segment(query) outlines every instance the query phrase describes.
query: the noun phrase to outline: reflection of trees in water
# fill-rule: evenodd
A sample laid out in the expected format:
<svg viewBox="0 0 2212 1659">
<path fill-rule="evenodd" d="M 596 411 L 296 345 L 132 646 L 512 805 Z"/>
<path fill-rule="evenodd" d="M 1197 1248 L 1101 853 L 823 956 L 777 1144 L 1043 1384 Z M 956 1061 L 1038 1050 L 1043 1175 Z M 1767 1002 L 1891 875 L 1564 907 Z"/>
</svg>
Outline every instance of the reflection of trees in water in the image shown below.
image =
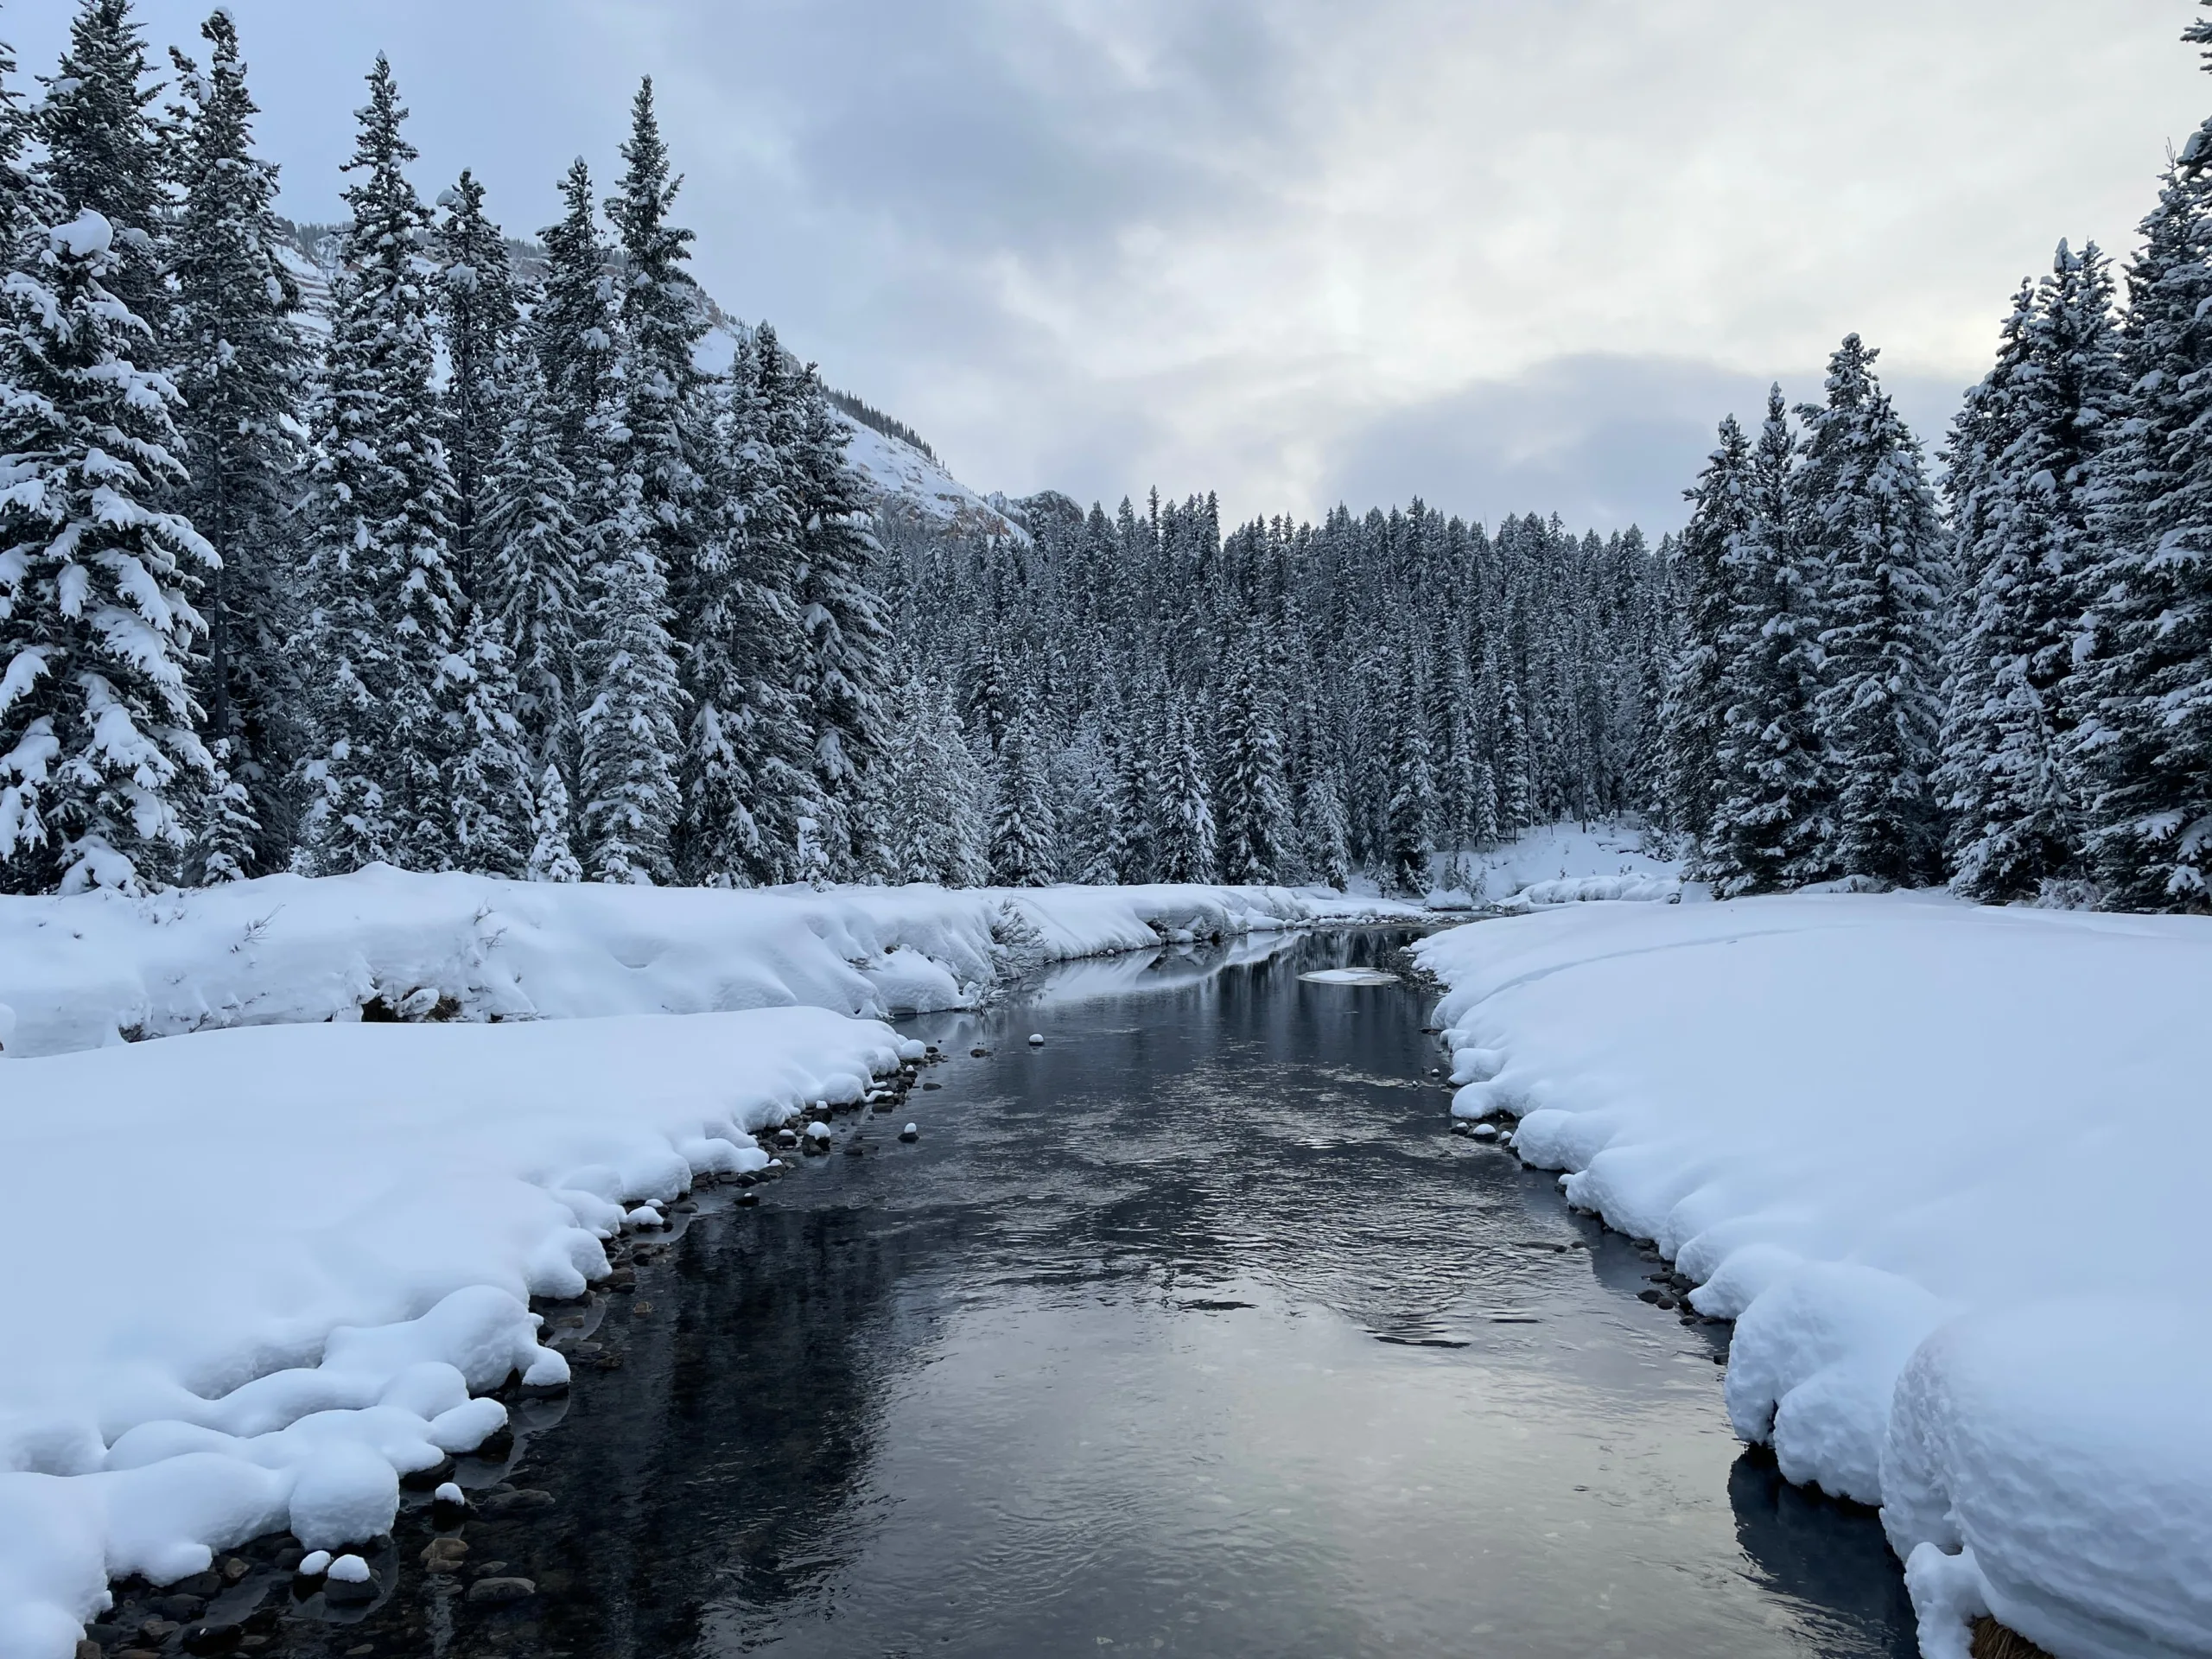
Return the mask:
<svg viewBox="0 0 2212 1659">
<path fill-rule="evenodd" d="M 1878 1650 L 1885 1639 L 1895 1659 L 1917 1659 L 1914 1616 L 1902 1576 L 1874 1512 L 1799 1489 L 1784 1480 L 1766 1448 L 1752 1448 L 1738 1459 L 1730 1471 L 1728 1487 L 1739 1543 L 1770 1588 L 1804 1605 L 1810 1619 L 1849 1633 L 1853 1653 Z"/>
<path fill-rule="evenodd" d="M 541 1560 L 564 1584 L 543 1621 L 547 1645 L 608 1659 L 689 1652 L 710 1628 L 721 1643 L 739 1643 L 828 1586 L 860 1541 L 853 1534 L 856 1495 L 866 1483 L 886 1385 L 912 1351 L 914 1333 L 900 1332 L 897 1287 L 911 1267 L 937 1247 L 850 1210 L 766 1209 L 694 1228 L 676 1248 L 677 1273 L 654 1274 L 639 1294 L 654 1311 L 632 1321 L 625 1370 L 591 1387 L 587 1432 L 549 1437 L 518 1480 L 552 1487 L 561 1502 L 542 1524 Z"/>
</svg>

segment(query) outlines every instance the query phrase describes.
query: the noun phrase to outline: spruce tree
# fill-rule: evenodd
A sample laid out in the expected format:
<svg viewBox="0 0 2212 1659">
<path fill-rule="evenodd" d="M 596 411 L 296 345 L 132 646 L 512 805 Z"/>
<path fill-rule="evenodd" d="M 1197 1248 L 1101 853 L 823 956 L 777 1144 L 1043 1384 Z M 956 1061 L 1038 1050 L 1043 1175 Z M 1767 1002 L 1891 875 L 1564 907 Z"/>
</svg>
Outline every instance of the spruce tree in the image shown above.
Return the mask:
<svg viewBox="0 0 2212 1659">
<path fill-rule="evenodd" d="M 515 364 L 515 379 L 503 400 L 505 419 L 475 531 L 480 570 L 475 603 L 498 618 L 501 638 L 512 653 L 518 698 L 516 709 L 533 763 L 572 770 L 575 757 L 575 709 L 580 674 L 578 642 L 586 554 L 583 530 L 578 522 L 575 483 L 563 456 L 558 418 L 550 407 L 541 370 L 527 358 Z"/>
<path fill-rule="evenodd" d="M 1841 873 L 1895 885 L 1923 884 L 1937 874 L 1943 823 L 1931 788 L 1940 715 L 1940 643 L 1936 629 L 1947 580 L 1944 539 L 1917 443 L 1874 377 L 1875 353 L 1853 334 L 1831 359 L 1826 405 L 1800 411 L 1807 425 L 1803 458 L 1804 525 L 1820 570 L 1825 675 L 1818 709 L 1821 735 L 1832 766 L 1837 804 L 1834 861 Z"/>
<path fill-rule="evenodd" d="M 504 238 L 484 211 L 485 188 L 467 168 L 441 200 L 442 212 L 430 243 L 437 272 L 448 365 L 443 433 L 454 491 L 452 538 L 454 571 L 461 591 L 473 602 L 480 593 L 480 567 L 492 557 L 479 524 L 485 516 L 507 423 L 506 397 L 519 372 L 515 359 L 521 314 Z"/>
<path fill-rule="evenodd" d="M 472 607 L 460 651 L 446 661 L 443 699 L 452 711 L 445 789 L 453 823 L 452 867 L 475 873 L 519 879 L 529 873 L 537 826 L 528 740 L 514 712 L 518 700 L 512 659 L 495 618 L 482 607 Z"/>
<path fill-rule="evenodd" d="M 1206 883 L 1217 880 L 1217 831 L 1205 769 L 1188 714 L 1179 705 L 1171 711 L 1166 724 L 1166 752 L 1157 804 L 1157 880 L 1177 883 Z"/>
<path fill-rule="evenodd" d="M 671 842 L 681 810 L 675 771 L 681 754 L 682 698 L 666 623 L 670 610 L 664 574 L 643 525 L 645 515 L 637 476 L 627 473 L 623 505 L 602 529 L 597 558 L 590 574 L 584 677 L 590 700 L 578 714 L 581 856 L 589 880 L 661 886 L 676 880 Z"/>
<path fill-rule="evenodd" d="M 144 41 L 128 0 L 80 0 L 63 55 L 54 75 L 41 78 L 47 92 L 34 117 L 35 136 L 44 150 L 39 173 L 65 220 L 87 209 L 102 216 L 111 226 L 111 252 L 103 286 L 144 326 L 145 334 L 133 349 L 133 359 L 140 368 L 164 367 L 169 293 L 164 276 L 165 187 L 172 175 L 150 111 L 162 89 L 151 81 Z"/>
<path fill-rule="evenodd" d="M 1720 782 L 1719 755 L 1722 743 L 1724 642 L 1732 618 L 1735 591 L 1729 555 L 1741 540 L 1746 522 L 1750 442 L 1732 415 L 1721 423 L 1719 444 L 1687 497 L 1693 504 L 1689 524 L 1676 543 L 1670 573 L 1681 632 L 1669 668 L 1661 715 L 1661 792 L 1667 829 L 1701 843 L 1712 831 Z"/>
<path fill-rule="evenodd" d="M 2087 851 L 2106 903 L 2117 908 L 2201 911 L 2212 906 L 2212 181 L 2198 170 L 2212 145 L 2192 138 L 2189 162 L 2170 174 L 2129 270 L 2121 347 L 2125 385 L 2116 435 L 2096 459 L 2092 483 L 2094 553 L 2082 576 L 2085 608 L 2071 697 L 2077 720 L 2066 754 L 2088 825 Z"/>
<path fill-rule="evenodd" d="M 1301 820 L 1306 834 L 1306 862 L 1316 880 L 1341 893 L 1347 888 L 1352 870 L 1341 777 L 1335 768 L 1311 770 L 1303 785 Z"/>
<path fill-rule="evenodd" d="M 1503 681 L 1499 703 L 1496 767 L 1499 793 L 1499 824 L 1505 836 L 1516 839 L 1522 830 L 1534 826 L 1537 820 L 1530 762 L 1530 748 L 1519 682 L 1510 676 Z"/>
<path fill-rule="evenodd" d="M 765 326 L 741 347 L 724 387 L 712 486 L 726 507 L 694 564 L 683 621 L 689 701 L 682 763 L 678 868 L 685 880 L 710 885 L 785 883 L 809 874 L 802 862 L 802 824 L 819 818 L 809 731 L 797 693 L 802 633 L 796 592 L 801 556 L 797 515 L 779 440 L 785 427 L 789 377 L 772 334 Z"/>
<path fill-rule="evenodd" d="M 0 885 L 15 893 L 72 892 L 95 886 L 139 893 L 178 874 L 200 802 L 215 784 L 213 762 L 198 734 L 187 667 L 205 626 L 193 603 L 216 557 L 188 521 L 160 505 L 185 482 L 170 413 L 177 397 L 169 381 L 136 365 L 149 332 L 106 283 L 124 267 L 108 221 L 89 208 L 48 231 L 35 260 L 0 289 L 6 324 L 0 381 L 12 389 L 0 446 Z"/>
<path fill-rule="evenodd" d="M 454 728 L 446 664 L 459 645 L 461 599 L 449 559 L 453 494 L 434 391 L 433 269 L 420 250 L 430 217 L 402 169 L 416 154 L 400 134 L 404 115 L 388 61 L 380 55 L 372 73 L 346 197 L 354 217 L 345 235 L 319 405 L 320 457 L 312 480 L 308 645 L 316 740 L 302 772 L 311 792 L 306 833 L 316 868 L 338 874 L 379 859 L 412 870 L 447 868 L 456 847 L 446 791 Z"/>
<path fill-rule="evenodd" d="M 1801 531 L 1795 472 L 1798 445 L 1778 386 L 1773 387 L 1748 476 L 1747 512 L 1728 558 L 1735 598 L 1722 646 L 1724 726 L 1717 759 L 1721 785 L 1711 830 L 1701 846 L 1696 870 L 1724 896 L 1775 891 L 1825 878 L 1834 839 L 1833 800 L 1815 708 L 1821 688 L 1818 599 L 1811 556 Z"/>
<path fill-rule="evenodd" d="M 1384 826 L 1383 867 L 1389 885 L 1399 892 L 1418 894 L 1426 891 L 1436 806 L 1430 747 L 1425 721 L 1421 717 L 1421 698 L 1417 660 L 1408 655 L 1392 712 L 1389 762 L 1390 789 Z"/>
<path fill-rule="evenodd" d="M 290 780 L 308 736 L 299 714 L 307 693 L 290 652 L 301 621 L 291 508 L 304 458 L 296 436 L 307 366 L 297 323 L 300 289 L 279 253 L 283 232 L 276 214 L 276 168 L 252 153 L 252 103 L 231 17 L 219 10 L 200 29 L 212 52 L 205 71 L 181 53 L 173 53 L 181 103 L 175 111 L 183 193 L 171 240 L 175 289 L 169 340 L 170 373 L 183 397 L 177 426 L 188 479 L 178 502 L 221 561 L 204 594 L 208 641 L 197 678 L 210 741 L 219 747 L 226 776 L 218 820 L 245 874 L 283 869 L 295 844 L 297 810 Z"/>
<path fill-rule="evenodd" d="M 571 884 L 582 880 L 582 869 L 573 851 L 570 798 L 558 766 L 549 762 L 540 772 L 535 791 L 531 827 L 531 845 L 525 874 L 528 880 L 543 883 Z"/>
<path fill-rule="evenodd" d="M 849 868 L 852 809 L 881 746 L 880 707 L 888 628 L 869 578 L 878 544 L 869 523 L 866 483 L 845 459 L 849 434 L 810 371 L 803 381 L 799 422 L 789 469 L 798 488 L 802 561 L 797 596 L 804 630 L 798 691 L 812 727 L 812 751 L 825 842 L 833 874 Z"/>
<path fill-rule="evenodd" d="M 999 756 L 995 782 L 997 803 L 993 823 L 990 856 L 991 878 L 995 885 L 1017 887 L 1049 886 L 1056 878 L 1057 837 L 1046 764 L 1038 745 L 1030 714 L 1025 709 L 1018 712 L 1008 726 L 1006 742 Z"/>
<path fill-rule="evenodd" d="M 1236 883 L 1268 884 L 1281 880 L 1290 856 L 1292 830 L 1272 680 L 1263 671 L 1265 657 L 1256 639 L 1235 652 L 1224 707 L 1218 811 L 1220 824 L 1220 868 L 1224 879 Z"/>
<path fill-rule="evenodd" d="M 2061 762 L 2073 728 L 2071 682 L 2080 582 L 2088 563 L 2090 473 L 2120 401 L 2119 365 L 2110 315 L 2111 280 L 2094 245 L 2077 256 L 2061 243 L 2051 276 L 2021 294 L 1992 372 L 1969 396 L 1953 431 L 1948 474 L 1955 545 L 1963 569 L 1958 620 L 1950 652 L 1942 786 L 1953 817 L 1949 855 L 1955 891 L 1987 902 L 2034 897 L 2046 882 L 2075 875 L 2082 825 Z"/>
</svg>

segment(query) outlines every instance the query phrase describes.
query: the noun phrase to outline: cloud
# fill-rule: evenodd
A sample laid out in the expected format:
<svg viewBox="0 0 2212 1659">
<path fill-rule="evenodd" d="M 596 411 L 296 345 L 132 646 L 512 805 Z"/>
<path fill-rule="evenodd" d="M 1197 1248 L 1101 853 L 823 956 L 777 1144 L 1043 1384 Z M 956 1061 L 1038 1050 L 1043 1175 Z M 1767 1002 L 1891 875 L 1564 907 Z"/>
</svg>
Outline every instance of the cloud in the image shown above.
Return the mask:
<svg viewBox="0 0 2212 1659">
<path fill-rule="evenodd" d="M 976 486 L 1100 495 L 1218 488 L 1230 512 L 1321 512 L 1339 493 L 1411 493 L 1478 511 L 1543 491 L 1562 514 L 1649 516 L 1681 485 L 1719 414 L 1777 375 L 1811 389 L 1827 351 L 1849 328 L 1880 345 L 1894 385 L 1955 389 L 1980 372 L 2012 289 L 2063 235 L 2126 246 L 2170 139 L 2195 127 L 2207 101 L 2175 1 L 1997 0 L 1856 0 L 1849 8 L 1738 0 L 233 0 L 292 211 L 329 216 L 369 56 L 388 48 L 411 107 L 426 190 L 474 166 L 508 226 L 527 232 L 555 216 L 554 180 L 579 151 L 609 179 L 636 77 L 656 76 L 704 283 L 737 312 L 767 316 L 831 378 L 914 423 Z M 9 16 L 27 68 L 49 65 L 67 17 L 60 3 Z M 154 38 L 188 41 L 206 0 L 141 0 Z M 1949 413 L 1902 399 L 1931 434 Z"/>
</svg>

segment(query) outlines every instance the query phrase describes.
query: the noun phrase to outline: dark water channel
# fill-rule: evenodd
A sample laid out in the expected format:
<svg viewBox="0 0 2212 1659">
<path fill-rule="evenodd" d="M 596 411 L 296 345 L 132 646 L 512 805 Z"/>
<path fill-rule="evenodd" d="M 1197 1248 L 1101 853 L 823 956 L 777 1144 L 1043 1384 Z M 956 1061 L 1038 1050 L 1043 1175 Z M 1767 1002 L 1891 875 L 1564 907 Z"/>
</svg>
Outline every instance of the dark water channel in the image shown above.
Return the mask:
<svg viewBox="0 0 2212 1659">
<path fill-rule="evenodd" d="M 1070 966 L 988 1013 L 909 1022 L 955 1054 L 901 1109 L 925 1134 L 900 1147 L 882 1117 L 859 1120 L 871 1152 L 810 1160 L 745 1210 L 718 1191 L 626 1294 L 560 1314 L 578 1377 L 569 1402 L 524 1408 L 512 1465 L 467 1466 L 480 1500 L 461 1575 L 425 1574 L 426 1512 L 410 1510 L 378 1573 L 391 1586 L 374 1607 L 334 1623 L 316 1602 L 289 1612 L 261 1651 L 300 1655 L 842 1656 L 1657 1656 L 1911 1655 L 1910 1609 L 1874 1521 L 1789 1489 L 1731 1438 L 1719 1395 L 1725 1328 L 1691 1325 L 1637 1299 L 1656 1263 L 1562 1207 L 1554 1179 L 1450 1134 L 1418 991 L 1303 983 L 1312 968 L 1389 961 L 1405 936 L 1367 932 L 1246 949 Z M 468 1599 L 474 1578 L 526 1576 L 537 1594 L 499 1605 Z"/>
</svg>

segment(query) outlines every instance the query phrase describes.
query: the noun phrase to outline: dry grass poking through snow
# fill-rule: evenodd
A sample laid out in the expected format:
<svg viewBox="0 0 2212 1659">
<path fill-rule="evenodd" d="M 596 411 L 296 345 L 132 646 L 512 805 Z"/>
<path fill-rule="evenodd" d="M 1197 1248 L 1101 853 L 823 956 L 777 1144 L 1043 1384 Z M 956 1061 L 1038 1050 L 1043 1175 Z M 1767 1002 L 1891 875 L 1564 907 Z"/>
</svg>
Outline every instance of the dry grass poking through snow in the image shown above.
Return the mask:
<svg viewBox="0 0 2212 1659">
<path fill-rule="evenodd" d="M 2052 1656 L 2024 1637 L 1997 1623 L 1993 1618 L 1985 1616 L 1974 1621 L 1970 1650 L 1971 1659 L 2052 1659 Z"/>
</svg>

